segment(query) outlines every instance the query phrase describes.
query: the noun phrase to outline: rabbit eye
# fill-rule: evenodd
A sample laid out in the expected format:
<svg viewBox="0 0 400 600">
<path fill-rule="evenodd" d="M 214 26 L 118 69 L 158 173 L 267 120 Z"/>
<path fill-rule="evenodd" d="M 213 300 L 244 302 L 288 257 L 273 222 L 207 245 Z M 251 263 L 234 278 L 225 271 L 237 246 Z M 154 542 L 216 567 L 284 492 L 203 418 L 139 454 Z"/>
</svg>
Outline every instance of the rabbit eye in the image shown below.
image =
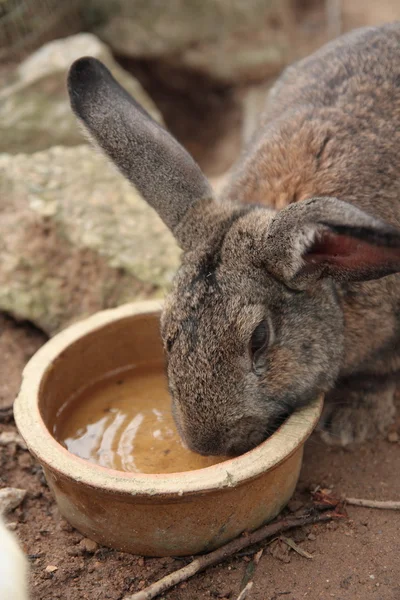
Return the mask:
<svg viewBox="0 0 400 600">
<path fill-rule="evenodd" d="M 252 335 L 251 340 L 251 354 L 253 355 L 259 351 L 264 349 L 268 343 L 269 337 L 269 329 L 268 324 L 266 320 L 264 320 L 257 326 Z"/>
<path fill-rule="evenodd" d="M 253 332 L 250 343 L 250 354 L 253 362 L 253 366 L 256 371 L 259 366 L 260 358 L 262 358 L 263 353 L 269 344 L 270 336 L 269 324 L 266 320 L 262 320 L 257 326 Z"/>
</svg>

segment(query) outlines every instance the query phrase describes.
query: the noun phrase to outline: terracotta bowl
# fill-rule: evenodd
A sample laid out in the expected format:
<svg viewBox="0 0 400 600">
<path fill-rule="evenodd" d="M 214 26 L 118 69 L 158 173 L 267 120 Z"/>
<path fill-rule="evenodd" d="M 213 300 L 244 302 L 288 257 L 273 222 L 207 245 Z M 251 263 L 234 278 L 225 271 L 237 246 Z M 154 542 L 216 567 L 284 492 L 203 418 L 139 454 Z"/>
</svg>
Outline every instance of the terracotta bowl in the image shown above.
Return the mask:
<svg viewBox="0 0 400 600">
<path fill-rule="evenodd" d="M 162 358 L 162 348 L 159 333 L 160 302 L 145 302 L 126 305 L 116 309 L 104 311 L 70 327 L 54 337 L 38 351 L 25 368 L 21 389 L 14 408 L 17 426 L 29 449 L 43 467 L 47 481 L 62 514 L 77 530 L 99 543 L 116 549 L 147 556 L 187 555 L 209 551 L 225 543 L 245 530 L 254 530 L 277 515 L 289 500 L 296 486 L 302 461 L 303 446 L 318 420 L 322 406 L 322 397 L 293 415 L 264 443 L 242 456 L 199 470 L 170 474 L 141 474 L 122 472 L 95 465 L 70 453 L 51 434 L 56 413 L 65 400 L 90 383 L 117 369 Z"/>
</svg>

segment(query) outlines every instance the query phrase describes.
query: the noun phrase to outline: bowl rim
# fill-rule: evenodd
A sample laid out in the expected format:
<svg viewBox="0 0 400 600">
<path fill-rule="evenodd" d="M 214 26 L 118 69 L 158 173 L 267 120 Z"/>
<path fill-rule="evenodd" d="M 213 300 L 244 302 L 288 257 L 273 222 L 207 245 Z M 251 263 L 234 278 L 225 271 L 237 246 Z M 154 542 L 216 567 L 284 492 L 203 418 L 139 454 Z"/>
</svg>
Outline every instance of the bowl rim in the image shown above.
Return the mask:
<svg viewBox="0 0 400 600">
<path fill-rule="evenodd" d="M 309 404 L 292 414 L 270 438 L 252 450 L 240 456 L 197 470 L 176 473 L 158 474 L 130 473 L 102 467 L 72 454 L 55 439 L 46 426 L 39 411 L 39 396 L 42 379 L 63 351 L 83 337 L 106 327 L 116 321 L 142 315 L 160 316 L 162 302 L 155 300 L 126 303 L 116 308 L 101 311 L 68 327 L 46 342 L 32 357 L 23 370 L 21 387 L 14 404 L 14 416 L 17 427 L 29 450 L 43 466 L 59 476 L 108 492 L 145 497 L 164 496 L 180 496 L 207 492 L 212 490 L 235 487 L 275 468 L 301 447 L 312 432 L 321 414 L 323 402 L 323 395 L 317 398 Z"/>
</svg>

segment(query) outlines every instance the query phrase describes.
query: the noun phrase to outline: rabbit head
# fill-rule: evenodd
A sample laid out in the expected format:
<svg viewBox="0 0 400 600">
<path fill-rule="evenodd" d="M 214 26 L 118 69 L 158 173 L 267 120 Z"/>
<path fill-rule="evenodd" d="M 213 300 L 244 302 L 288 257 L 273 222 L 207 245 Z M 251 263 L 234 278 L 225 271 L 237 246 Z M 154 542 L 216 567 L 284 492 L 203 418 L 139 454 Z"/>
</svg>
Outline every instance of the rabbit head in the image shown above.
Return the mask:
<svg viewBox="0 0 400 600">
<path fill-rule="evenodd" d="M 173 411 L 179 432 L 187 446 L 202 454 L 238 455 L 254 447 L 270 435 L 288 414 L 333 386 L 341 366 L 345 326 L 335 282 L 375 279 L 400 270 L 400 235 L 397 230 L 345 202 L 332 198 L 314 198 L 291 205 L 278 212 L 266 207 L 215 200 L 210 185 L 188 153 L 123 90 L 104 66 L 94 58 L 81 58 L 72 65 L 68 80 L 72 108 L 92 139 L 136 187 L 172 231 L 183 251 L 182 263 L 164 307 L 161 322 Z"/>
</svg>

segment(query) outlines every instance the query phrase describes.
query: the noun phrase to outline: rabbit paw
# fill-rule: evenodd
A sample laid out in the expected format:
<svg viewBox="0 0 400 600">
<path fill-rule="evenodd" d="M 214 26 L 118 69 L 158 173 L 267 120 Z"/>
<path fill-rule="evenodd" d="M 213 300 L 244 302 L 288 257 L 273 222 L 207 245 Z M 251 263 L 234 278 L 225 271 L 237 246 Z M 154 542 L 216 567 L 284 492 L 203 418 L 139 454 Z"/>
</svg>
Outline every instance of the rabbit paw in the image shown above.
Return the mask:
<svg viewBox="0 0 400 600">
<path fill-rule="evenodd" d="M 346 446 L 355 443 L 361 443 L 378 435 L 386 433 L 388 428 L 393 421 L 396 412 L 393 400 L 394 389 L 390 388 L 379 393 L 364 395 L 360 398 L 358 402 L 354 402 L 354 397 L 348 400 L 347 405 L 335 406 L 335 403 L 327 407 L 323 419 L 323 428 L 321 435 L 324 442 L 331 445 L 337 445 Z"/>
</svg>

